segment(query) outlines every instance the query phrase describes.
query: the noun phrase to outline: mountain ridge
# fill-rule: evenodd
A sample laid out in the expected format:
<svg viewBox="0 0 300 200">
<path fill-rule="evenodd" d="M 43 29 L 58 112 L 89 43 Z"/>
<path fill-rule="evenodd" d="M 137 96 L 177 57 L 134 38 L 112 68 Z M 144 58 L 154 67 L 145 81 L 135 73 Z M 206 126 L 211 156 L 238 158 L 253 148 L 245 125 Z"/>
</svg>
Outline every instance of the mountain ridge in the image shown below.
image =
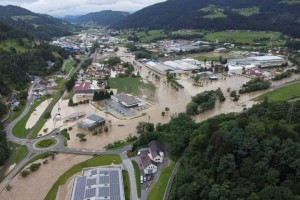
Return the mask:
<svg viewBox="0 0 300 200">
<path fill-rule="evenodd" d="M 169 0 L 164 2 L 158 3 L 142 9 L 115 23 L 110 27 L 119 29 L 126 28 L 138 28 L 161 29 L 195 29 L 216 30 L 216 31 L 232 29 L 241 29 L 262 30 L 279 31 L 294 36 L 300 36 L 300 1 L 292 1 L 270 0 L 266 1 L 252 0 L 246 0 L 242 1 L 236 0 L 204 0 L 200 1 L 196 0 Z"/>
<path fill-rule="evenodd" d="M 78 16 L 67 16 L 63 18 L 65 20 L 74 23 L 80 24 L 93 23 L 99 25 L 107 26 L 115 23 L 130 15 L 130 13 L 129 12 L 117 11 L 108 10 L 104 10 L 102 11 L 96 12 L 92 12 L 84 15 Z"/>
<path fill-rule="evenodd" d="M 53 17 L 45 14 L 40 14 L 32 12 L 24 8 L 16 6 L 9 5 L 7 6 L 0 6 L 0 21 L 11 26 L 11 27 L 22 30 L 26 32 L 30 35 L 38 39 L 49 40 L 53 37 L 58 37 L 67 35 L 71 35 L 74 30 L 80 29 L 68 22 Z"/>
</svg>

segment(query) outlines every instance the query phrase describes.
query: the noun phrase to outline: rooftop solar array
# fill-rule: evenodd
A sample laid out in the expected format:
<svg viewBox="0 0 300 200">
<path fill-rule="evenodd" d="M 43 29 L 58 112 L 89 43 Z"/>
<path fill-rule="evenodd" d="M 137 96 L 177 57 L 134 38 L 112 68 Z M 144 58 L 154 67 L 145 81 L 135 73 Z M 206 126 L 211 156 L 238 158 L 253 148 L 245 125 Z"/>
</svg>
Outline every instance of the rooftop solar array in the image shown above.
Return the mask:
<svg viewBox="0 0 300 200">
<path fill-rule="evenodd" d="M 92 169 L 84 171 L 83 176 L 79 176 L 75 178 L 73 191 L 72 194 L 72 200 L 124 200 L 124 193 L 123 188 L 122 173 L 121 168 L 117 167 L 112 168 L 102 168 Z"/>
</svg>

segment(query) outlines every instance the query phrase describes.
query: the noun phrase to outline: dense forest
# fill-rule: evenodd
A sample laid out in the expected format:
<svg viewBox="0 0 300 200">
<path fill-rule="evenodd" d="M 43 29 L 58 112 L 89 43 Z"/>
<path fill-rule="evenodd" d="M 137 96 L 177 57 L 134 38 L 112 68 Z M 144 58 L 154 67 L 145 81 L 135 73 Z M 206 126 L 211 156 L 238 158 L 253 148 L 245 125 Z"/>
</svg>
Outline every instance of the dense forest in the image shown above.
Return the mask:
<svg viewBox="0 0 300 200">
<path fill-rule="evenodd" d="M 144 144 L 153 139 L 159 139 L 166 147 L 172 158 L 177 158 L 182 155 L 181 164 L 173 184 L 170 199 L 178 200 L 203 199 L 243 199 L 252 200 L 256 199 L 269 200 L 286 200 L 299 198 L 300 192 L 300 118 L 300 101 L 292 103 L 284 102 L 269 103 L 266 99 L 263 103 L 256 105 L 249 109 L 241 113 L 222 114 L 199 123 L 195 123 L 190 117 L 183 113 L 173 117 L 169 123 L 164 125 L 158 124 L 155 130 L 149 129 L 140 133 L 141 135 L 138 141 L 133 144 L 133 151 L 138 146 Z M 290 112 L 292 106 L 294 112 Z"/>
<path fill-rule="evenodd" d="M 142 27 L 153 29 L 194 29 L 217 30 L 246 29 L 255 30 L 278 31 L 293 36 L 299 36 L 300 32 L 299 20 L 300 16 L 300 2 L 296 0 L 294 1 L 270 0 L 266 1 L 256 0 L 201 0 L 169 0 L 145 8 L 130 15 L 112 26 L 115 28 L 144 28 Z"/>
<path fill-rule="evenodd" d="M 0 6 L 0 21 L 5 23 L 16 29 L 21 30 L 27 33 L 32 37 L 41 39 L 45 40 L 49 40 L 54 37 L 64 36 L 67 35 L 72 35 L 73 31 L 80 30 L 80 27 L 76 26 L 64 21 L 47 15 L 34 13 L 21 7 L 8 5 L 9 6 Z"/>
</svg>

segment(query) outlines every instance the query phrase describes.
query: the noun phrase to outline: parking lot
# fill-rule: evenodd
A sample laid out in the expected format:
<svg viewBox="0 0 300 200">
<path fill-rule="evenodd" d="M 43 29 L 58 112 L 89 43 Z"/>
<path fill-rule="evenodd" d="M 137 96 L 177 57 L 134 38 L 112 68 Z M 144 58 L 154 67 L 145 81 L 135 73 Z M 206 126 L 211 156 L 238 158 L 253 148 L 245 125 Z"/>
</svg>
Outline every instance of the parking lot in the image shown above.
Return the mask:
<svg viewBox="0 0 300 200">
<path fill-rule="evenodd" d="M 135 117 L 137 116 L 142 112 L 150 107 L 150 105 L 148 104 L 144 104 L 140 106 L 133 108 L 127 108 L 122 105 L 119 103 L 113 100 L 105 100 L 105 106 L 106 112 L 108 112 L 115 116 L 119 118 L 131 117 Z"/>
</svg>

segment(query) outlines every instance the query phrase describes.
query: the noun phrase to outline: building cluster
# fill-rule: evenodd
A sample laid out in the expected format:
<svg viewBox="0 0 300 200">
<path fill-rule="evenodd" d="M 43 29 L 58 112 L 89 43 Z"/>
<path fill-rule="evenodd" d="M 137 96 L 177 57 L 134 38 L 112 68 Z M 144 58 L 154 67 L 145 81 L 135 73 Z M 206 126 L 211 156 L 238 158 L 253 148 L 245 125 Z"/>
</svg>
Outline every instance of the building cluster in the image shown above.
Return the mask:
<svg viewBox="0 0 300 200">
<path fill-rule="evenodd" d="M 105 123 L 105 119 L 102 117 L 94 114 L 92 115 L 91 115 L 82 120 L 77 123 L 79 127 L 85 130 L 89 131 L 93 131 L 98 128 L 104 125 Z"/>
<path fill-rule="evenodd" d="M 274 56 L 270 55 L 272 56 L 257 56 L 244 58 L 234 59 L 229 59 L 227 60 L 227 64 L 229 71 L 227 72 L 231 73 L 242 74 L 243 70 L 246 70 L 256 68 L 266 68 L 282 66 L 288 62 L 283 58 L 279 56 Z"/>
<path fill-rule="evenodd" d="M 141 151 L 140 154 L 141 164 L 145 175 L 150 175 L 156 173 L 158 168 L 158 164 L 163 162 L 165 154 L 164 155 L 164 151 L 160 143 L 156 140 L 152 140 L 149 144 L 149 146 L 148 151 Z"/>
</svg>

